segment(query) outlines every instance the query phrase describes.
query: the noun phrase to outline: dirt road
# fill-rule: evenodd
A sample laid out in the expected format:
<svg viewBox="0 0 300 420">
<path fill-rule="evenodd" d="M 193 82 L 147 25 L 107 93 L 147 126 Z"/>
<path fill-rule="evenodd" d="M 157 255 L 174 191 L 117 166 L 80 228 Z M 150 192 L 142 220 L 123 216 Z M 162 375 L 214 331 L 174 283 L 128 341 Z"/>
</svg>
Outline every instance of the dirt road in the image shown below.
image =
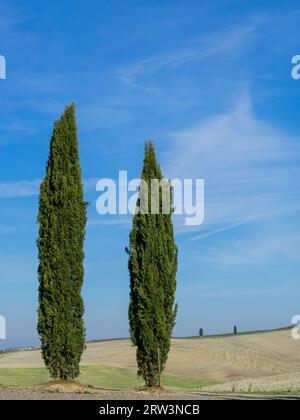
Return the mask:
<svg viewBox="0 0 300 420">
<path fill-rule="evenodd" d="M 150 401 L 161 400 L 239 400 L 288 399 L 289 400 L 299 399 L 296 397 L 272 397 L 268 398 L 258 397 L 215 395 L 209 394 L 169 392 L 156 394 L 151 394 L 144 392 L 125 392 L 103 391 L 100 393 L 93 394 L 81 393 L 69 393 L 71 392 L 63 393 L 42 391 L 33 389 L 13 388 L 0 388 L 0 400 L 100 400 L 148 400 Z"/>
</svg>

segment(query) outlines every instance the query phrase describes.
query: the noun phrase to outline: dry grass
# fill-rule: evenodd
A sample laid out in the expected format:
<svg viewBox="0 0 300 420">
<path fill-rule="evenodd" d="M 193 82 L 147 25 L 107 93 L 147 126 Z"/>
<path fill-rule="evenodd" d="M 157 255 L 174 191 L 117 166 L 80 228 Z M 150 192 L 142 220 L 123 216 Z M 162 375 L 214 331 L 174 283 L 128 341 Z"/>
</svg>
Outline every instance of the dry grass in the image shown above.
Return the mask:
<svg viewBox="0 0 300 420">
<path fill-rule="evenodd" d="M 285 374 L 251 379 L 247 379 L 226 383 L 227 384 L 214 385 L 202 388 L 202 391 L 208 392 L 219 393 L 255 393 L 288 394 L 300 394 L 300 371 L 295 373 Z"/>
<path fill-rule="evenodd" d="M 171 377 L 194 380 L 208 380 L 227 383 L 223 385 L 216 385 L 206 389 L 230 392 L 234 390 L 238 392 L 245 391 L 287 391 L 300 389 L 300 360 L 300 343 L 292 339 L 290 330 L 255 334 L 214 338 L 194 339 L 173 339 L 166 374 Z M 126 368 L 134 374 L 136 370 L 135 351 L 128 340 L 111 341 L 88 344 L 81 364 L 85 366 L 100 365 L 115 368 Z M 36 368 L 44 366 L 39 351 L 24 351 L 6 354 L 0 361 L 0 368 Z"/>
</svg>

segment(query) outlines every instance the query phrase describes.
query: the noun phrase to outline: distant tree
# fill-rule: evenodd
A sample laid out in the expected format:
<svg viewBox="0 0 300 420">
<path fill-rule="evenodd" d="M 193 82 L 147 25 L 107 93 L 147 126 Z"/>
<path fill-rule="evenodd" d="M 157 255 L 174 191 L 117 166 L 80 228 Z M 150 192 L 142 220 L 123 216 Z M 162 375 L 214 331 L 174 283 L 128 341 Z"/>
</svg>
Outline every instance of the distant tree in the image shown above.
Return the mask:
<svg viewBox="0 0 300 420">
<path fill-rule="evenodd" d="M 200 328 L 199 332 L 199 336 L 202 337 L 203 337 L 204 333 L 203 328 Z"/>
<path fill-rule="evenodd" d="M 85 344 L 85 331 L 83 319 L 84 307 L 81 291 L 83 282 L 84 272 L 83 264 L 84 254 L 83 248 L 85 235 L 86 217 L 86 203 L 83 197 L 83 190 L 79 157 L 75 113 L 75 108 L 73 104 L 67 107 L 60 120 L 55 122 L 51 140 L 49 157 L 45 177 L 41 184 L 40 190 L 38 222 L 39 226 L 39 235 L 37 243 L 39 254 L 39 294 L 38 331 L 41 341 L 42 353 L 45 364 L 53 378 L 64 380 L 75 379 L 79 374 L 79 365 Z"/>
<path fill-rule="evenodd" d="M 238 333 L 237 326 L 234 326 L 234 335 L 237 335 Z"/>
<path fill-rule="evenodd" d="M 140 189 L 140 195 L 137 205 L 137 209 L 142 205 L 141 198 L 148 194 L 147 208 L 144 204 L 144 211 L 139 211 L 134 215 L 129 247 L 127 251 L 129 255 L 130 291 L 129 318 L 132 343 L 137 347 L 137 354 L 138 374 L 144 379 L 147 386 L 151 387 L 160 386 L 160 377 L 165 367 L 170 347 L 170 341 L 176 318 L 177 308 L 174 304 L 175 299 L 178 250 L 174 240 L 171 200 L 169 206 L 169 214 L 164 214 L 162 210 L 163 199 L 171 198 L 172 192 L 160 188 L 158 214 L 151 214 L 151 180 L 163 180 L 161 169 L 156 159 L 154 144 L 148 141 L 145 146 L 145 153 L 144 164 L 141 177 L 147 187 L 147 191 Z M 163 196 L 170 193 L 169 197 Z"/>
</svg>

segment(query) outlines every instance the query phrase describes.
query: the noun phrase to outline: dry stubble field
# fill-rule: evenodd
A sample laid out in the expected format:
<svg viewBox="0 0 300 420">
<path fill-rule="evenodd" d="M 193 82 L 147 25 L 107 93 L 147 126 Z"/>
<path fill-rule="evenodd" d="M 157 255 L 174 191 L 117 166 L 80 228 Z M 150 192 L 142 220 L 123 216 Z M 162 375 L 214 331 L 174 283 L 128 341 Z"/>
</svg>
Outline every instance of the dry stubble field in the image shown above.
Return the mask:
<svg viewBox="0 0 300 420">
<path fill-rule="evenodd" d="M 164 381 L 165 388 L 172 390 L 183 390 L 191 392 L 258 393 L 270 393 L 283 394 L 287 393 L 300 394 L 300 342 L 292 339 L 290 330 L 242 335 L 206 338 L 174 339 Z M 135 350 L 131 346 L 129 340 L 115 340 L 88 344 L 82 360 L 82 372 L 81 382 L 90 386 L 125 390 L 137 388 L 140 384 L 136 380 Z M 47 381 L 47 375 L 38 350 L 9 353 L 5 354 L 0 360 L 0 384 L 7 386 L 30 386 Z"/>
</svg>

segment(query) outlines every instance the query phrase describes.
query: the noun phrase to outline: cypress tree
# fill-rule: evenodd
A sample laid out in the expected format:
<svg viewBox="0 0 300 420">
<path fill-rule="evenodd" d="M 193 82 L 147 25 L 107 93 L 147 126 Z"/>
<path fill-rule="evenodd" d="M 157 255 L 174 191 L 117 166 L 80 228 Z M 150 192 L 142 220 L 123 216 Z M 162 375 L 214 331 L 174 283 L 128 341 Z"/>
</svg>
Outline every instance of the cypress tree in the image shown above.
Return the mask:
<svg viewBox="0 0 300 420">
<path fill-rule="evenodd" d="M 60 120 L 55 122 L 50 145 L 50 150 L 45 177 L 41 184 L 40 190 L 38 224 L 39 222 L 39 236 L 37 241 L 39 256 L 39 267 L 38 271 L 39 287 L 38 332 L 41 340 L 42 354 L 45 364 L 53 378 L 68 380 L 76 378 L 79 374 L 79 365 L 85 344 L 85 331 L 83 319 L 84 307 L 81 291 L 83 283 L 84 271 L 83 265 L 84 253 L 83 249 L 85 236 L 86 214 L 86 203 L 84 199 L 78 148 L 77 131 L 75 115 L 75 107 L 73 103 L 66 108 Z"/>
<path fill-rule="evenodd" d="M 151 387 L 160 386 L 160 377 L 165 367 L 169 353 L 171 337 L 175 322 L 178 306 L 174 306 L 176 287 L 176 281 L 178 250 L 174 240 L 172 217 L 172 192 L 171 188 L 160 189 L 159 200 L 159 211 L 155 214 L 151 214 L 151 179 L 161 181 L 163 177 L 160 167 L 156 159 L 154 145 L 151 141 L 145 144 L 145 158 L 141 178 L 149 190 L 145 192 L 141 187 L 137 206 L 137 210 L 133 220 L 133 224 L 127 251 L 129 255 L 130 291 L 129 318 L 131 339 L 137 350 L 138 375 L 143 377 L 147 386 Z M 168 215 L 162 211 L 163 198 L 169 198 L 170 202 Z M 142 194 L 148 194 L 148 204 L 142 205 Z M 170 197 L 163 197 L 163 194 L 170 194 Z M 142 207 L 145 211 L 137 211 Z"/>
</svg>

